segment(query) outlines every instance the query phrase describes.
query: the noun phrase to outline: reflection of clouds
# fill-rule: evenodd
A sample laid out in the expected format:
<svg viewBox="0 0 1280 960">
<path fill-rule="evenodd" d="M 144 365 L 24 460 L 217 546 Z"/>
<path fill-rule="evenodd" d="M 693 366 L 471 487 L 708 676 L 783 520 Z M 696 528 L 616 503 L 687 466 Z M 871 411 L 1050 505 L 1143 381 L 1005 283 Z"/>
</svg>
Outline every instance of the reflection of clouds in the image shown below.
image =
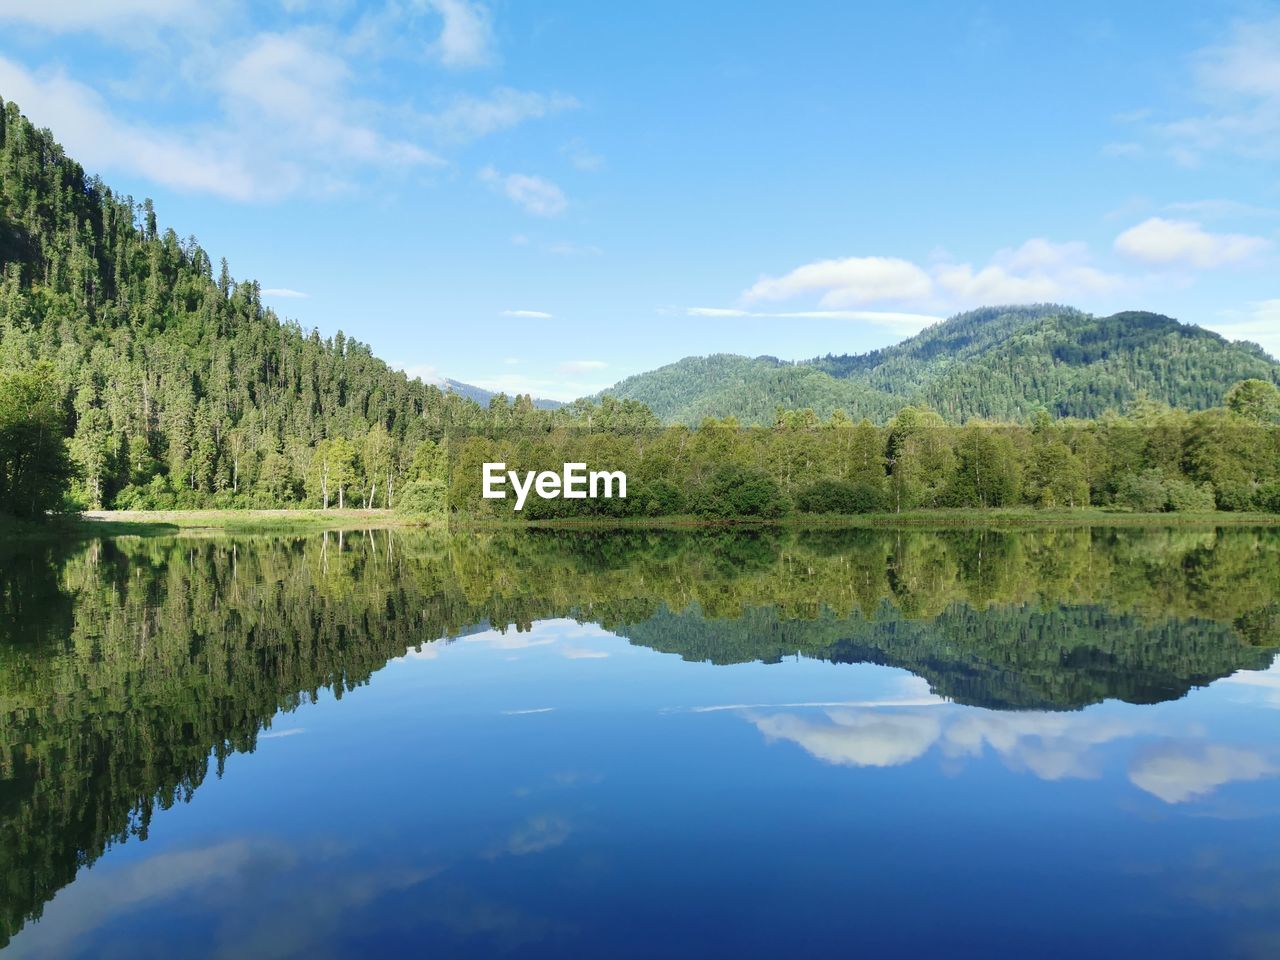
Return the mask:
<svg viewBox="0 0 1280 960">
<path fill-rule="evenodd" d="M 1208 743 L 1187 743 L 1169 742 L 1156 745 L 1136 757 L 1129 769 L 1129 779 L 1134 785 L 1168 803 L 1180 803 L 1203 797 L 1222 785 L 1233 782 L 1248 781 L 1276 775 L 1280 770 L 1266 758 L 1255 752 L 1238 748 Z"/>
<path fill-rule="evenodd" d="M 71 886 L 61 891 L 46 908 L 45 922 L 30 926 L 11 942 L 8 955 L 19 957 L 27 955 L 63 956 L 70 953 L 77 940 L 123 913 L 142 908 L 155 901 L 166 900 L 212 883 L 233 881 L 265 867 L 269 870 L 286 868 L 292 864 L 293 854 L 283 847 L 254 846 L 242 839 L 200 849 L 160 854 L 119 870 L 88 870 Z"/>
<path fill-rule="evenodd" d="M 947 726 L 942 748 L 949 756 L 980 755 L 985 743 L 1014 768 L 1028 770 L 1041 779 L 1088 778 L 1099 776 L 1098 759 L 1094 747 L 1115 740 L 1132 736 L 1139 732 L 1136 726 L 1116 719 L 1098 718 L 1077 714 L 1024 713 L 1006 714 L 984 711 L 962 714 Z"/>
<path fill-rule="evenodd" d="M 617 639 L 615 634 L 592 622 L 581 623 L 570 618 L 553 618 L 534 622 L 534 630 L 552 630 L 562 639 L 587 639 L 600 638 Z"/>
<path fill-rule="evenodd" d="M 271 731 L 260 733 L 257 739 L 260 740 L 285 738 L 305 733 L 305 728 L 301 727 L 295 727 L 276 731 Z"/>
<path fill-rule="evenodd" d="M 571 833 L 570 825 L 565 819 L 556 816 L 544 815 L 530 818 L 510 835 L 502 852 L 518 856 L 541 852 L 559 846 L 565 842 Z"/>
<path fill-rule="evenodd" d="M 758 703 L 734 703 L 716 704 L 687 708 L 691 713 L 711 713 L 727 711 L 756 711 L 769 709 L 826 708 L 920 707 L 943 706 L 949 702 L 930 691 L 928 682 L 922 678 L 914 676 L 899 677 L 892 686 L 893 691 L 884 696 L 867 699 L 834 701 L 813 701 Z M 665 712 L 674 712 L 677 708 L 668 708 Z"/>
<path fill-rule="evenodd" d="M 600 659 L 607 658 L 611 655 L 605 651 L 574 647 L 566 647 L 561 650 L 562 655 L 566 658 L 571 659 Z"/>
<path fill-rule="evenodd" d="M 1148 733 L 1141 725 L 1114 717 L 1053 713 L 1004 713 L 949 706 L 942 708 L 882 708 L 826 709 L 822 715 L 743 713 L 769 741 L 793 742 L 816 758 L 832 764 L 862 767 L 890 767 L 915 761 L 935 746 L 943 756 L 954 759 L 981 757 L 988 747 L 1011 769 L 1029 772 L 1043 781 L 1100 776 L 1102 745 Z M 1170 741 L 1150 747 L 1136 756 L 1129 768 L 1130 782 L 1169 804 L 1202 798 L 1224 784 L 1280 775 L 1280 767 L 1258 752 L 1220 744 Z"/>
<path fill-rule="evenodd" d="M 1220 681 L 1221 684 L 1231 684 L 1246 687 L 1258 692 L 1262 703 L 1272 707 L 1280 708 L 1280 664 L 1276 664 L 1264 671 L 1255 671 L 1245 670 L 1239 671 Z"/>
<path fill-rule="evenodd" d="M 501 711 L 503 715 L 512 716 L 518 716 L 538 714 L 553 712 L 556 708 L 552 707 L 540 707 L 536 708 L 510 709 Z"/>
<path fill-rule="evenodd" d="M 928 750 L 938 738 L 941 728 L 937 717 L 930 714 L 841 710 L 828 710 L 828 721 L 818 721 L 791 714 L 752 717 L 754 724 L 769 741 L 786 740 L 797 744 L 817 758 L 839 765 L 883 767 L 899 765 L 916 759 Z"/>
<path fill-rule="evenodd" d="M 516 650 L 554 644 L 555 640 L 551 638 L 539 638 L 531 633 L 523 633 L 511 630 L 504 633 L 497 630 L 488 630 L 466 636 L 461 638 L 461 642 L 471 644 L 484 644 L 494 649 L 501 650 Z"/>
<path fill-rule="evenodd" d="M 794 742 L 819 759 L 845 765 L 882 767 L 901 764 L 917 759 L 935 745 L 948 757 L 981 756 L 984 747 L 990 747 L 1011 767 L 1028 770 L 1044 780 L 1097 776 L 1097 763 L 1092 754 L 1092 747 L 1137 733 L 1135 726 L 1116 720 L 1094 720 L 1076 715 L 1032 713 L 1001 714 L 985 711 L 944 712 L 937 709 L 863 709 L 825 710 L 826 721 L 788 713 L 748 717 L 768 739 Z"/>
</svg>

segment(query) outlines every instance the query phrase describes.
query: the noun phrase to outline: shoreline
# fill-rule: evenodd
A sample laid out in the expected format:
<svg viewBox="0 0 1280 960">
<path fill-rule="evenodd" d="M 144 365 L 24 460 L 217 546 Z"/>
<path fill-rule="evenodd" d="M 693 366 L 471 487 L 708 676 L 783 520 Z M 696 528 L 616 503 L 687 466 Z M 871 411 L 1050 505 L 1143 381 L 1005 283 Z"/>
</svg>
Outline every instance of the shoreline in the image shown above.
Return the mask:
<svg viewBox="0 0 1280 960">
<path fill-rule="evenodd" d="M 122 511 L 103 510 L 50 518 L 46 523 L 0 518 L 0 537 L 7 541 L 38 539 L 82 539 L 123 536 L 207 536 L 223 534 L 281 534 L 364 529 L 426 529 L 458 531 L 563 530 L 822 529 L 1022 529 L 1082 527 L 1146 527 L 1211 528 L 1229 526 L 1280 526 L 1280 514 L 1215 511 L 1189 513 L 1136 513 L 1095 508 L 1043 511 L 1031 507 L 993 510 L 943 509 L 856 515 L 805 515 L 768 519 L 679 516 L 622 518 L 584 518 L 451 520 L 447 525 L 382 509 L 310 509 Z"/>
</svg>

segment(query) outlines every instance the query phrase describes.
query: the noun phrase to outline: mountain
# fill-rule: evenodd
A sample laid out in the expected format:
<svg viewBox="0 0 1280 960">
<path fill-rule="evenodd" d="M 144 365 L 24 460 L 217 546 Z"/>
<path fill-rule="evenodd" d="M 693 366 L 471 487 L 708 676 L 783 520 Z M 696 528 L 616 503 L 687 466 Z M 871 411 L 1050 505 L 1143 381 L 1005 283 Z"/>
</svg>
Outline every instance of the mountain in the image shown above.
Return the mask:
<svg viewBox="0 0 1280 960">
<path fill-rule="evenodd" d="M 441 389 L 471 400 L 482 406 L 487 407 L 492 399 L 500 394 L 474 385 L 446 378 L 441 385 Z M 538 409 L 547 410 L 555 410 L 565 405 L 560 401 L 541 398 L 532 398 L 533 406 Z"/>
<path fill-rule="evenodd" d="M 878 421 L 889 419 L 905 404 L 927 404 L 953 422 L 975 417 L 1022 418 L 1042 407 L 1059 417 L 1095 417 L 1109 409 L 1121 409 L 1142 394 L 1180 408 L 1203 409 L 1219 404 L 1226 390 L 1239 379 L 1254 378 L 1280 383 L 1280 365 L 1255 344 L 1229 341 L 1213 332 L 1154 313 L 1130 311 L 1100 318 L 1059 304 L 985 308 L 957 315 L 893 346 L 861 355 L 830 355 L 800 362 L 725 354 L 689 358 L 621 381 L 604 394 L 643 402 L 666 421 L 695 424 L 706 416 L 735 416 L 745 423 L 773 423 L 777 408 L 811 408 L 824 418 L 837 409 Z"/>
</svg>

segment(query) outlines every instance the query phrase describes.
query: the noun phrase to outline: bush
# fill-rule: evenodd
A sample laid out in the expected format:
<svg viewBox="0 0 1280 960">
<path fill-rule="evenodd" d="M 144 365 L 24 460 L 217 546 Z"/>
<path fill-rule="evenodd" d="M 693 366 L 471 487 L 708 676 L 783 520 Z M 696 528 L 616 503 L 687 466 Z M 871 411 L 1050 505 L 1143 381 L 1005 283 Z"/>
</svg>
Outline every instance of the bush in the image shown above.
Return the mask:
<svg viewBox="0 0 1280 960">
<path fill-rule="evenodd" d="M 1175 511 L 1211 511 L 1215 509 L 1215 498 L 1212 486 L 1208 484 L 1198 486 L 1189 481 L 1178 478 L 1166 480 L 1167 500 L 1168 508 Z"/>
<path fill-rule="evenodd" d="M 694 512 L 708 516 L 728 518 L 758 518 L 769 519 L 783 516 L 789 509 L 790 505 L 777 483 L 771 476 L 759 470 L 736 465 L 725 465 L 717 471 L 695 498 Z"/>
<path fill-rule="evenodd" d="M 1259 508 L 1267 512 L 1280 513 L 1280 482 L 1274 482 L 1263 486 L 1258 492 L 1257 501 Z"/>
<path fill-rule="evenodd" d="M 808 513 L 823 513 L 846 514 L 871 513 L 884 509 L 884 499 L 881 489 L 870 483 L 828 479 L 818 481 L 807 487 L 796 496 L 795 506 L 798 510 Z"/>
<path fill-rule="evenodd" d="M 446 510 L 446 487 L 444 481 L 436 478 L 415 479 L 407 483 L 396 497 L 395 508 L 398 513 L 427 518 L 444 518 Z"/>
<path fill-rule="evenodd" d="M 685 496 L 677 485 L 667 479 L 658 479 L 651 482 L 646 482 L 639 497 L 639 512 L 650 517 L 676 515 L 684 512 L 687 505 Z"/>
<path fill-rule="evenodd" d="M 1163 472 L 1157 469 L 1150 469 L 1140 474 L 1127 476 L 1121 481 L 1117 490 L 1117 502 L 1137 512 L 1161 512 L 1167 509 L 1168 497 Z"/>
<path fill-rule="evenodd" d="M 1153 468 L 1134 476 L 1126 477 L 1121 483 L 1117 492 L 1117 502 L 1139 512 L 1192 511 L 1213 511 L 1216 504 L 1214 489 L 1209 483 L 1198 485 L 1180 476 L 1169 477 L 1161 469 Z"/>
<path fill-rule="evenodd" d="M 1258 493 L 1251 484 L 1240 482 L 1222 482 L 1217 485 L 1216 496 L 1216 504 L 1221 510 L 1236 511 L 1248 511 L 1254 509 L 1258 502 L 1257 497 Z"/>
</svg>

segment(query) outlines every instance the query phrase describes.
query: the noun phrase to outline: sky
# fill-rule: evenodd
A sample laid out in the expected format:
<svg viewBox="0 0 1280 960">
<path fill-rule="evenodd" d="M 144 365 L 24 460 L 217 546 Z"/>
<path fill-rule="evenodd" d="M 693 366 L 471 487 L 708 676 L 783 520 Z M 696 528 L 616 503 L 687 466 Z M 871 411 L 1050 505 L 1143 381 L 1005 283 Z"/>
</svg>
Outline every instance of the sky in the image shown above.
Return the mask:
<svg viewBox="0 0 1280 960">
<path fill-rule="evenodd" d="M 229 261 L 234 276 L 259 280 L 267 304 L 304 327 L 356 337 L 390 362 L 428 380 L 449 377 L 495 390 L 568 400 L 687 355 L 728 352 L 796 359 L 884 347 L 958 311 L 990 304 L 1054 301 L 1098 313 L 1150 309 L 1280 352 L 1280 2 L 1058 3 L 615 3 L 499 0 L 112 0 L 0 0 L 0 97 L 10 99 L 118 192 L 155 199 L 161 222 Z"/>
</svg>

